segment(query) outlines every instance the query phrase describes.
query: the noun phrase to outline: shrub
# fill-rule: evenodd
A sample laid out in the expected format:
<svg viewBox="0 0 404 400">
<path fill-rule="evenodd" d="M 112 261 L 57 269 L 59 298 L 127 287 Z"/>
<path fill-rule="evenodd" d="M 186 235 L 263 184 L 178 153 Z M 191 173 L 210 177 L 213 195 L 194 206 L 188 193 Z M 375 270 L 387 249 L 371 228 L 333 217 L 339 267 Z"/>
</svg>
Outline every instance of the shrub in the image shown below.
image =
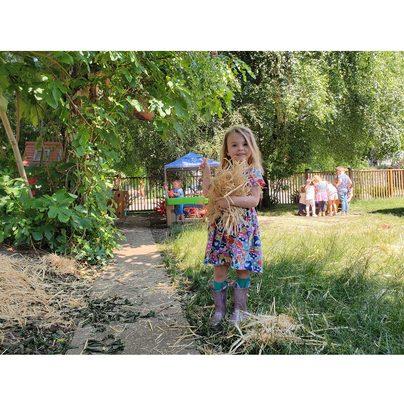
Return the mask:
<svg viewBox="0 0 404 400">
<path fill-rule="evenodd" d="M 101 193 L 95 193 L 86 201 L 85 205 L 80 204 L 77 196 L 68 192 L 64 189 L 60 189 L 51 195 L 47 194 L 38 197 L 30 198 L 24 181 L 20 178 L 14 179 L 5 174 L 0 177 L 0 241 L 16 246 L 30 246 L 50 250 L 60 254 L 68 254 L 92 264 L 103 263 L 113 255 L 113 249 L 117 246 L 118 233 L 113 224 L 113 210 L 108 207 L 101 207 L 105 200 L 100 198 Z"/>
</svg>

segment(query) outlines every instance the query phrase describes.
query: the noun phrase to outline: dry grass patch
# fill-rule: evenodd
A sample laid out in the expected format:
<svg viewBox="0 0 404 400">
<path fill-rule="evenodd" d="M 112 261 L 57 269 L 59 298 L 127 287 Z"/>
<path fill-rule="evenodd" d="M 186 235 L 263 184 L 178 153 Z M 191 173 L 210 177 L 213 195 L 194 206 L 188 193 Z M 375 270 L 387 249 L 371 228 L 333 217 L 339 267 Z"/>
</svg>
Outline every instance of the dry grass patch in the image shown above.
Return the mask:
<svg viewBox="0 0 404 400">
<path fill-rule="evenodd" d="M 38 338 L 44 332 L 58 330 L 68 331 L 74 328 L 73 314 L 86 305 L 85 297 L 89 286 L 89 276 L 95 275 L 86 271 L 73 260 L 52 254 L 41 257 L 30 257 L 17 254 L 9 255 L 0 253 L 0 352 L 19 352 L 18 348 L 27 336 Z"/>
<path fill-rule="evenodd" d="M 48 265 L 49 269 L 57 275 L 71 275 L 78 276 L 80 275 L 77 262 L 73 259 L 59 256 L 56 254 L 49 254 L 41 258 L 44 262 Z"/>
<path fill-rule="evenodd" d="M 3 321 L 2 328 L 6 328 L 12 325 L 16 324 L 20 326 L 24 326 L 28 320 L 40 320 L 43 327 L 49 326 L 55 323 L 62 324 L 66 324 L 55 307 L 51 305 L 52 296 L 46 290 L 46 285 L 43 281 L 44 274 L 46 266 L 42 263 L 33 263 L 32 259 L 21 257 L 0 255 L 0 317 Z"/>
</svg>

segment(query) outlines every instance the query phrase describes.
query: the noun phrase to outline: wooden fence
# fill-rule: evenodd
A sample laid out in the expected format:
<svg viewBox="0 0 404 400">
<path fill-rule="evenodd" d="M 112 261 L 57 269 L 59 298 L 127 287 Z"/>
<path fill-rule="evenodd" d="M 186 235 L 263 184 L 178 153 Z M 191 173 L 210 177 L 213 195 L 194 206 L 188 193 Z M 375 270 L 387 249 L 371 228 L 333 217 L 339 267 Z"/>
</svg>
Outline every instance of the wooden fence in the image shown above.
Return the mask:
<svg viewBox="0 0 404 400">
<path fill-rule="evenodd" d="M 349 170 L 348 173 L 353 183 L 354 195 L 354 199 L 367 199 L 397 197 L 404 197 L 404 169 L 383 169 L 379 170 Z M 304 173 L 295 174 L 290 177 L 273 181 L 269 181 L 268 189 L 269 195 L 282 204 L 293 204 L 298 195 L 299 187 L 305 184 L 307 178 L 311 178 L 315 175 L 319 175 L 328 181 L 333 182 L 336 176 L 335 172 L 325 171 L 308 171 Z"/>
</svg>

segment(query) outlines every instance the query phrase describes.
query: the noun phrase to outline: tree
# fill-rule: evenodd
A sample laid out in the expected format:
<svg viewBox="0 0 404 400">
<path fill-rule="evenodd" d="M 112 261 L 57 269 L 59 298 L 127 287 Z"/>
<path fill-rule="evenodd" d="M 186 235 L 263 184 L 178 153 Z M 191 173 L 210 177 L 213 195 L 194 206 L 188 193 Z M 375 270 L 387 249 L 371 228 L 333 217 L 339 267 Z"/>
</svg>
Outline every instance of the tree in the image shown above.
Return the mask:
<svg viewBox="0 0 404 400">
<path fill-rule="evenodd" d="M 380 156 L 390 155 L 400 149 L 403 129 L 402 113 L 403 97 L 403 53 L 351 52 L 237 52 L 231 53 L 245 62 L 251 69 L 253 73 L 242 86 L 240 93 L 236 98 L 232 118 L 251 126 L 258 136 L 266 168 L 272 177 L 283 177 L 309 166 L 321 168 L 341 163 L 360 165 L 369 153 L 378 149 Z"/>
<path fill-rule="evenodd" d="M 186 138 L 186 129 L 192 121 L 208 121 L 216 115 L 220 116 L 229 106 L 239 83 L 234 73 L 233 65 L 226 56 L 213 57 L 207 52 L 0 52 L 0 91 L 2 103 L 2 119 L 5 123 L 11 146 L 18 150 L 16 135 L 11 136 L 8 121 L 14 118 L 3 118 L 7 102 L 9 115 L 15 115 L 14 122 L 17 132 L 21 121 L 37 126 L 42 140 L 46 137 L 61 141 L 65 150 L 62 162 L 52 166 L 55 173 L 47 173 L 47 184 L 42 187 L 42 196 L 51 195 L 58 188 L 64 188 L 65 192 L 46 197 L 42 203 L 35 202 L 29 205 L 34 209 L 41 207 L 41 214 L 36 217 L 35 224 L 41 223 L 41 218 L 45 218 L 44 210 L 56 199 L 67 206 L 76 208 L 58 212 L 55 208 L 48 211 L 47 218 L 66 225 L 57 225 L 58 233 L 49 225 L 47 239 L 51 244 L 55 234 L 59 238 L 58 249 L 82 248 L 94 259 L 113 245 L 113 228 L 109 203 L 111 175 L 115 173 L 113 167 L 130 158 L 127 143 L 135 147 L 151 132 L 161 140 Z M 21 177 L 25 174 L 19 151 L 14 152 Z M 84 234 L 77 235 L 78 221 L 89 224 Z M 45 237 L 40 227 L 36 226 L 34 240 L 43 241 Z M 28 215 L 27 224 L 21 227 L 22 237 L 30 232 Z M 12 193 L 14 189 L 6 188 L 6 193 Z M 10 180 L 5 180 L 5 185 L 10 185 Z M 5 237 L 4 231 L 0 236 Z"/>
</svg>

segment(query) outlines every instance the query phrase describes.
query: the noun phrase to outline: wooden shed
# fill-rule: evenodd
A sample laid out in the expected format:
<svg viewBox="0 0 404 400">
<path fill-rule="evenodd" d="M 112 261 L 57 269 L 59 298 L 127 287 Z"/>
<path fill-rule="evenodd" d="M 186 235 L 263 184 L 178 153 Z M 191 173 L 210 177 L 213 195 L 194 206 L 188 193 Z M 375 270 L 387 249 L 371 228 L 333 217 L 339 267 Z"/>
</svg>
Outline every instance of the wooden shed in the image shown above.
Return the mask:
<svg viewBox="0 0 404 400">
<path fill-rule="evenodd" d="M 47 164 L 51 162 L 60 161 L 62 157 L 62 143 L 50 141 L 44 142 L 40 148 L 37 148 L 36 142 L 32 141 L 27 141 L 25 144 L 25 149 L 23 157 L 23 161 L 25 166 L 29 166 L 42 165 Z"/>
</svg>

